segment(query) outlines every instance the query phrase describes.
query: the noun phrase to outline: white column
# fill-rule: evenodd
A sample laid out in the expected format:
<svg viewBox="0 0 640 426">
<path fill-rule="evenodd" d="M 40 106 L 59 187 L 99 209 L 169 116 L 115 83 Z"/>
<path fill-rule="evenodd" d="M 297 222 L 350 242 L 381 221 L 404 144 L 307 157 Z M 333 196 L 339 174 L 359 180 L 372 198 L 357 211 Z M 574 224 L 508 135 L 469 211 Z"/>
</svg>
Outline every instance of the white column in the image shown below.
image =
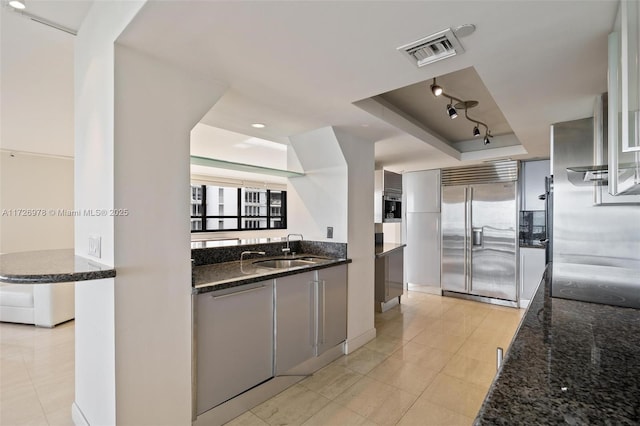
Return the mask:
<svg viewBox="0 0 640 426">
<path fill-rule="evenodd" d="M 117 278 L 76 285 L 76 399 L 74 405 L 75 423 L 133 425 L 186 425 L 191 423 L 191 281 L 189 203 L 189 135 L 192 128 L 225 91 L 224 86 L 117 44 L 117 37 L 141 8 L 143 3 L 115 2 L 96 2 L 80 30 L 77 43 L 76 76 L 76 209 L 107 209 L 107 216 L 81 216 L 76 219 L 76 253 L 86 256 L 89 235 L 99 235 L 102 240 L 102 262 L 116 266 Z"/>
<path fill-rule="evenodd" d="M 374 152 L 374 143 L 362 140 L 338 129 L 334 129 L 338 141 L 347 164 L 348 172 L 348 256 L 354 261 L 349 265 L 348 284 L 348 326 L 346 352 L 350 353 L 374 338 L 376 334 L 374 326 L 375 255 L 374 236 L 374 169 L 375 165 Z"/>
</svg>

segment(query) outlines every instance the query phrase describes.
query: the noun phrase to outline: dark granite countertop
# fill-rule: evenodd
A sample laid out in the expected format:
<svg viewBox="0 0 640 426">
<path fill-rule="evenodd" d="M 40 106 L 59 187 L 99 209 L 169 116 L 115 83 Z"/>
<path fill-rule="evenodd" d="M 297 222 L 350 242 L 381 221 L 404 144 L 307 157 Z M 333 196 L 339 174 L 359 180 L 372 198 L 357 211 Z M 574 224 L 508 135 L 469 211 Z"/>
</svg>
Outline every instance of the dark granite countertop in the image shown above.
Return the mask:
<svg viewBox="0 0 640 426">
<path fill-rule="evenodd" d="M 376 257 L 381 257 L 389 254 L 393 251 L 401 249 L 407 246 L 405 245 L 407 244 L 387 243 L 384 243 L 380 244 L 375 244 L 375 253 Z"/>
<path fill-rule="evenodd" d="M 74 249 L 60 249 L 56 250 L 47 250 L 0 254 L 0 282 L 16 284 L 37 284 L 69 282 L 91 280 L 115 277 L 116 273 L 114 268 L 94 261 L 90 259 L 75 255 Z"/>
<path fill-rule="evenodd" d="M 474 425 L 530 425 L 534 424 L 609 425 L 640 425 L 640 310 L 549 297 L 552 269 L 548 266 L 542 281 L 522 321 L 509 350 L 475 421 Z"/>
<path fill-rule="evenodd" d="M 234 261 L 195 266 L 193 268 L 193 293 L 198 294 L 247 284 L 264 280 L 277 278 L 295 274 L 344 264 L 351 263 L 351 259 L 336 259 L 330 258 L 318 260 L 310 265 L 279 269 L 262 267 L 252 262 L 271 259 L 273 257 L 253 257 L 248 258 L 243 261 Z M 315 255 L 303 253 L 288 257 L 292 259 Z M 283 258 L 281 255 L 276 258 Z"/>
</svg>

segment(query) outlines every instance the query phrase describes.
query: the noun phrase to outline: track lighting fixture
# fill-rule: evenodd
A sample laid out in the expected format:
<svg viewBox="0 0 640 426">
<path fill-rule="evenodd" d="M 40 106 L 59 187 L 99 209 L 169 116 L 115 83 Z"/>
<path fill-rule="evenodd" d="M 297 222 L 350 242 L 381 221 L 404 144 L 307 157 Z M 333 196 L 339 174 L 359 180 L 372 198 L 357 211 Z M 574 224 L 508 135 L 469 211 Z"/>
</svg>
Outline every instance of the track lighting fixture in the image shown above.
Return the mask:
<svg viewBox="0 0 640 426">
<path fill-rule="evenodd" d="M 448 114 L 451 119 L 455 119 L 458 115 L 456 110 L 451 104 L 447 104 L 446 109 Z"/>
<path fill-rule="evenodd" d="M 436 78 L 433 78 L 433 81 L 430 87 L 434 96 L 443 96 L 449 99 L 449 102 L 446 106 L 446 112 L 451 119 L 457 118 L 458 114 L 457 110 L 464 109 L 465 114 L 465 118 L 475 124 L 473 128 L 473 136 L 477 137 L 481 135 L 479 126 L 485 127 L 484 145 L 488 145 L 492 136 L 489 128 L 485 123 L 474 119 L 468 116 L 468 109 L 475 107 L 480 103 L 471 99 L 466 101 L 457 98 L 444 92 L 443 88 L 436 83 Z M 454 99 L 458 103 L 453 104 Z"/>
<path fill-rule="evenodd" d="M 442 87 L 436 84 L 435 78 L 433 79 L 433 83 L 431 86 L 431 90 L 434 96 L 440 96 L 443 92 L 443 91 Z"/>
</svg>

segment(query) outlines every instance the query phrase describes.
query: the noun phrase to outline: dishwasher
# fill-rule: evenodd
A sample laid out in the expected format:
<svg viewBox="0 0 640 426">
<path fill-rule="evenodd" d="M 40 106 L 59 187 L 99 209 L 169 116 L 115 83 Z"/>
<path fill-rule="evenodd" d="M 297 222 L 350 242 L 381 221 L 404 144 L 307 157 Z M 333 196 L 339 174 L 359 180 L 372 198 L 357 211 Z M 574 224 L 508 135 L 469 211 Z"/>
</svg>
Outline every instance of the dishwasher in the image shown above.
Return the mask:
<svg viewBox="0 0 640 426">
<path fill-rule="evenodd" d="M 199 415 L 273 377 L 273 320 L 274 310 L 273 303 L 274 291 L 273 280 L 269 280 L 196 295 L 194 309 L 196 368 L 196 414 Z"/>
</svg>

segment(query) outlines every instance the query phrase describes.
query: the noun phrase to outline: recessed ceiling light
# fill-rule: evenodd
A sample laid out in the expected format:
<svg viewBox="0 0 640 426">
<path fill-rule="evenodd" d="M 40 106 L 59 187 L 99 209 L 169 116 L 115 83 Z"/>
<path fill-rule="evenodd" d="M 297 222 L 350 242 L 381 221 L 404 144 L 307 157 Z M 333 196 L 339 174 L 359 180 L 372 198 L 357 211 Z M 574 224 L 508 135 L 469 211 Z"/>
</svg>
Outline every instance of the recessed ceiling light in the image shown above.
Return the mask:
<svg viewBox="0 0 640 426">
<path fill-rule="evenodd" d="M 26 5 L 24 0 L 10 0 L 8 4 L 15 9 L 19 9 L 21 10 L 26 8 Z"/>
<path fill-rule="evenodd" d="M 255 123 L 251 124 L 251 127 L 256 128 L 265 128 L 266 126 L 265 124 L 261 123 Z"/>
</svg>

